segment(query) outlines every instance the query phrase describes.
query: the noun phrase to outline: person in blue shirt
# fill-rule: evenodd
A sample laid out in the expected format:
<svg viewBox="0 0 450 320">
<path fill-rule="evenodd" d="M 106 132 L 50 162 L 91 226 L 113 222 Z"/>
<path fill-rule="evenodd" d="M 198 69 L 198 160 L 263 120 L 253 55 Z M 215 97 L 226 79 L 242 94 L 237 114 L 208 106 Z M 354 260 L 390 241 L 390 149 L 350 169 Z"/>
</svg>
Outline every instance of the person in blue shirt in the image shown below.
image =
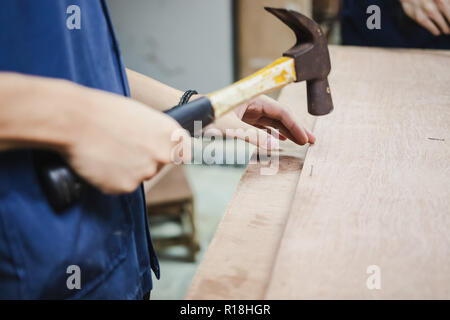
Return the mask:
<svg viewBox="0 0 450 320">
<path fill-rule="evenodd" d="M 343 0 L 341 11 L 341 28 L 342 44 L 347 45 L 412 48 L 443 49 L 450 49 L 450 0 Z M 380 29 L 369 29 L 366 24 L 367 19 L 373 12 L 367 13 L 367 8 L 372 5 L 376 5 L 380 10 Z"/>
<path fill-rule="evenodd" d="M 173 119 L 161 112 L 177 104 L 184 93 L 124 67 L 105 3 L 99 0 L 3 0 L 0 4 L 0 299 L 141 299 L 148 296 L 152 288 L 152 269 L 158 279 L 160 272 L 148 225 L 141 182 L 155 175 L 163 165 L 173 161 L 172 153 L 180 140 L 173 141 L 172 134 L 177 131 L 182 140 L 190 137 Z M 265 132 L 261 139 L 249 141 L 267 149 L 272 146 L 273 134 L 282 139 L 288 138 L 299 144 L 314 143 L 315 137 L 297 124 L 285 109 L 275 101 L 265 96 L 260 96 L 230 113 L 223 122 L 218 121 L 215 125 L 221 131 L 227 128 L 272 127 L 279 129 Z M 37 152 L 52 152 L 61 155 L 77 174 L 89 183 L 80 201 L 62 212 L 55 212 L 45 198 L 36 173 L 35 160 Z M 190 153 L 183 149 L 182 158 L 187 159 Z"/>
</svg>

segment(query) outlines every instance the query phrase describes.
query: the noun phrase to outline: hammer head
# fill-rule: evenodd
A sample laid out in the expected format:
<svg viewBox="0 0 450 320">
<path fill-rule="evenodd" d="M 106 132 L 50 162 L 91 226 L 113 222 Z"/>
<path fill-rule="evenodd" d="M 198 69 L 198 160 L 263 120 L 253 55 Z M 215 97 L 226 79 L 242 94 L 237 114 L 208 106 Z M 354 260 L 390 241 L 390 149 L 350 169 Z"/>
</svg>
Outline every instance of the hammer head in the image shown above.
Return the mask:
<svg viewBox="0 0 450 320">
<path fill-rule="evenodd" d="M 328 49 L 327 40 L 319 25 L 314 21 L 299 13 L 291 10 L 266 7 L 264 8 L 277 17 L 294 31 L 297 41 L 295 45 L 283 54 L 283 55 L 294 59 L 295 63 L 296 78 L 296 82 L 307 80 L 307 90 L 308 112 L 313 115 L 324 115 L 330 113 L 333 109 L 333 104 L 330 89 L 327 78 L 331 68 L 330 59 Z"/>
</svg>

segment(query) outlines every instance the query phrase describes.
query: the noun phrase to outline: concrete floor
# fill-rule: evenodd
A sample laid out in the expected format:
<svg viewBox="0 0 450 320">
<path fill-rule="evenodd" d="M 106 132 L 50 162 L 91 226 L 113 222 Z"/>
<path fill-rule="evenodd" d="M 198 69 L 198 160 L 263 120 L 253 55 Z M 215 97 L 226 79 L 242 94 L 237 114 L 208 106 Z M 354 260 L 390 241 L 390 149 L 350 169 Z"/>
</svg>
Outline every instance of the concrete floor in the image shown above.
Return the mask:
<svg viewBox="0 0 450 320">
<path fill-rule="evenodd" d="M 186 165 L 185 171 L 194 193 L 195 202 L 196 225 L 201 249 L 197 256 L 197 261 L 194 263 L 185 261 L 186 252 L 184 247 L 173 247 L 157 254 L 160 256 L 161 273 L 161 278 L 159 281 L 154 278 L 154 287 L 151 295 L 152 299 L 183 299 L 187 291 L 198 266 L 210 242 L 230 200 L 245 168 L 244 166 L 228 166 Z M 153 236 L 166 235 L 179 232 L 179 227 L 173 223 L 168 222 L 161 225 L 157 225 L 151 226 Z"/>
</svg>

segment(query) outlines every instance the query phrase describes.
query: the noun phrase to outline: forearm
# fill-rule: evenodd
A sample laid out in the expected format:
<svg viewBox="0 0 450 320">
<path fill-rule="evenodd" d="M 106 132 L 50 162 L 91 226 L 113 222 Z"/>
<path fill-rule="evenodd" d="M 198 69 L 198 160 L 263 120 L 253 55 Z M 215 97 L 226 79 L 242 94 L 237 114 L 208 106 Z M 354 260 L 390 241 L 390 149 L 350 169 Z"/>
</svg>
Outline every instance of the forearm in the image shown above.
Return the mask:
<svg viewBox="0 0 450 320">
<path fill-rule="evenodd" d="M 137 72 L 126 68 L 132 98 L 151 107 L 160 111 L 165 111 L 178 104 L 183 92 Z"/>
<path fill-rule="evenodd" d="M 132 98 L 151 107 L 160 111 L 164 111 L 169 109 L 178 104 L 183 92 L 130 69 L 126 69 Z M 242 122 L 238 121 L 231 115 L 223 118 L 218 121 L 213 123 L 206 127 L 208 130 L 213 128 L 225 132 L 225 128 L 232 128 L 243 127 L 248 128 Z M 200 94 L 192 97 L 190 100 L 194 100 L 202 96 Z"/>
<path fill-rule="evenodd" d="M 77 136 L 77 132 L 83 129 L 78 125 L 84 122 L 81 110 L 89 102 L 85 99 L 84 90 L 89 90 L 68 81 L 23 75 L 14 73 L 0 73 L 0 151 L 21 148 L 46 148 L 61 152 L 66 152 Z"/>
</svg>

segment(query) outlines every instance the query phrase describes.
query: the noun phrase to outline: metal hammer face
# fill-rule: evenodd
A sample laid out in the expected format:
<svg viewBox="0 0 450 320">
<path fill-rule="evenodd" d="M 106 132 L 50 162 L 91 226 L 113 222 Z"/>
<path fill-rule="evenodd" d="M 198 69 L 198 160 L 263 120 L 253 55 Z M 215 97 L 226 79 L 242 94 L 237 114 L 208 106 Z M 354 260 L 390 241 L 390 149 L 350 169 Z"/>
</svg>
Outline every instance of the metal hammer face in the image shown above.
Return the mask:
<svg viewBox="0 0 450 320">
<path fill-rule="evenodd" d="M 327 40 L 319 25 L 314 21 L 299 13 L 294 11 L 283 9 L 264 7 L 267 11 L 273 14 L 294 31 L 297 41 L 295 45 L 282 55 L 294 59 L 296 76 L 295 82 L 307 80 L 307 90 L 308 112 L 313 115 L 324 115 L 330 113 L 333 109 L 333 103 L 327 77 L 331 68 Z"/>
</svg>

